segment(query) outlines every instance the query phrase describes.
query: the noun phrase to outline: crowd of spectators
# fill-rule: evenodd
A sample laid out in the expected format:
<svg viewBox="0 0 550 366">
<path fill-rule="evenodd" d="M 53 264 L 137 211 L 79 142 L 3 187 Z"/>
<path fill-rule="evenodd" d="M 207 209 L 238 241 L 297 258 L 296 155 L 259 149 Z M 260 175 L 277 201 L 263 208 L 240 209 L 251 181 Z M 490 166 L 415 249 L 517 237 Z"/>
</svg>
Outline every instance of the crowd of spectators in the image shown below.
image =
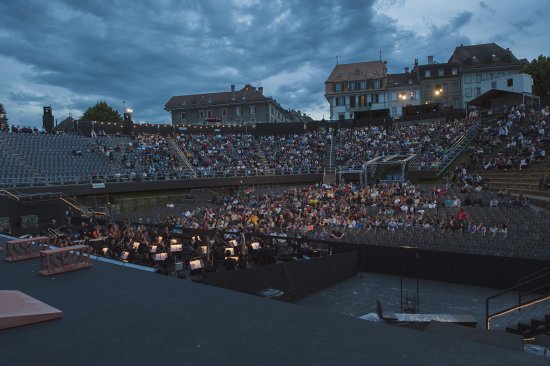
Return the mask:
<svg viewBox="0 0 550 366">
<path fill-rule="evenodd" d="M 114 139 L 98 137 L 96 140 L 97 148 L 110 162 L 115 163 L 122 167 L 118 174 L 123 174 L 132 177 L 138 177 L 144 179 L 153 178 L 161 178 L 166 179 L 181 176 L 183 171 L 183 167 L 172 151 L 171 151 L 166 138 L 158 134 L 139 134 L 130 140 L 122 139 Z"/>
<path fill-rule="evenodd" d="M 266 157 L 268 169 L 279 171 L 285 173 L 305 173 L 311 171 L 319 171 L 324 167 L 324 163 L 327 143 L 330 143 L 330 139 L 326 137 L 326 133 L 318 131 L 310 131 L 302 134 L 294 134 L 279 136 L 275 135 L 263 136 L 259 136 L 258 139 L 260 150 Z"/>
<path fill-rule="evenodd" d="M 438 207 L 466 207 L 470 205 L 483 205 L 482 201 L 469 199 L 463 203 L 456 197 L 450 197 L 444 187 L 422 192 L 414 184 L 398 184 L 373 185 L 361 188 L 352 184 L 335 187 L 321 184 L 292 190 L 276 195 L 265 194 L 260 196 L 248 195 L 226 197 L 219 203 L 219 207 L 200 207 L 186 212 L 180 216 L 170 216 L 165 223 L 186 228 L 206 230 L 214 229 L 225 230 L 237 230 L 259 235 L 284 233 L 303 237 L 310 236 L 317 238 L 341 238 L 343 230 L 358 230 L 362 231 L 381 230 L 395 231 L 400 230 L 461 230 L 462 232 L 487 234 L 490 228 L 481 223 L 472 222 L 465 211 L 457 216 L 438 215 Z"/>
<path fill-rule="evenodd" d="M 187 157 L 199 176 L 204 177 L 244 175 L 264 175 L 264 167 L 258 153 L 255 148 L 253 134 L 244 134 L 182 134 L 176 137 L 180 147 L 186 154 Z"/>
<path fill-rule="evenodd" d="M 517 169 L 521 170 L 530 167 L 534 161 L 546 159 L 546 152 L 550 145 L 550 136 L 547 125 L 549 121 L 548 107 L 538 111 L 520 106 L 509 106 L 498 113 L 492 112 L 477 136 L 476 144 L 471 149 L 471 163 L 473 167 L 487 170 L 492 169 Z"/>
</svg>

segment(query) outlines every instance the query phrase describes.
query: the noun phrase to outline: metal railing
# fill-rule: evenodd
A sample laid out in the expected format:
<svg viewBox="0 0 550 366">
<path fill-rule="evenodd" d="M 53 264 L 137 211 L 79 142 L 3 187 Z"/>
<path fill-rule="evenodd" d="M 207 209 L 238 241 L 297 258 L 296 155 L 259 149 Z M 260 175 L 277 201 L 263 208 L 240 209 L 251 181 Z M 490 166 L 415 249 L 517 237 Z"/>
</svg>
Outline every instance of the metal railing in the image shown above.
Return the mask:
<svg viewBox="0 0 550 366">
<path fill-rule="evenodd" d="M 36 177 L 28 178 L 0 178 L 0 188 L 8 189 L 15 188 L 40 187 L 49 186 L 74 185 L 91 185 L 95 183 L 117 183 L 140 182 L 170 181 L 188 179 L 230 178 L 239 177 L 275 176 L 288 175 L 322 174 L 324 169 L 320 166 L 315 168 L 270 169 L 268 168 L 263 170 L 255 169 L 228 169 L 206 170 L 197 170 L 197 177 L 194 177 L 185 172 L 162 174 L 164 173 L 108 174 L 93 176 L 89 175 L 81 176 Z"/>
<path fill-rule="evenodd" d="M 490 324 L 492 320 L 518 310 L 534 305 L 543 301 L 550 300 L 550 267 L 547 267 L 519 279 L 519 284 L 508 289 L 486 298 L 486 320 L 485 318 L 486 329 L 490 329 Z M 514 292 L 518 292 L 518 304 L 492 313 L 490 313 L 490 302 L 505 295 Z"/>
<path fill-rule="evenodd" d="M 413 163 L 409 164 L 409 170 L 419 171 L 420 170 L 436 170 L 438 176 L 445 170 L 473 139 L 481 123 L 476 122 L 458 139 L 454 143 L 452 147 L 442 156 L 436 161 L 427 163 L 426 165 L 422 165 L 419 157 L 420 153 Z"/>
</svg>

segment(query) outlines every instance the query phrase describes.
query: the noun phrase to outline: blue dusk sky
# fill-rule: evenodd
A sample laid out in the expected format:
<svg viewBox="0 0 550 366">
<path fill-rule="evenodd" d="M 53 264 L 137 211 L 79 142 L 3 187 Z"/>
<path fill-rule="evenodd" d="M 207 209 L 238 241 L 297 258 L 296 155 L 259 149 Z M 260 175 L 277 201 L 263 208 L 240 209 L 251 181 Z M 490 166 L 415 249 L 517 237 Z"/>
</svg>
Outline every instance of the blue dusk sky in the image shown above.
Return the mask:
<svg viewBox="0 0 550 366">
<path fill-rule="evenodd" d="M 505 1 L 501 0 L 463 1 L 398 0 L 314 1 L 271 0 L 192 1 L 178 0 L 134 1 L 124 0 L 3 0 L 0 5 L 0 102 L 5 106 L 11 124 L 26 126 L 41 126 L 42 106 L 51 105 L 59 122 L 70 114 L 78 118 L 87 107 L 103 99 L 122 112 L 123 102 L 134 110 L 134 120 L 138 122 L 167 123 L 170 119 L 163 107 L 170 96 L 230 90 L 231 83 L 241 89 L 246 83 L 264 87 L 264 94 L 272 97 L 286 108 L 298 109 L 317 119 L 328 118 L 328 105 L 323 95 L 324 82 L 338 59 L 340 63 L 362 62 L 378 59 L 381 50 L 383 60 L 387 60 L 390 73 L 398 73 L 418 59 L 424 64 L 429 54 L 438 62 L 446 62 L 456 46 L 492 42 L 509 49 L 519 58 L 531 60 L 541 54 L 550 55 L 548 8 L 548 0 Z"/>
</svg>

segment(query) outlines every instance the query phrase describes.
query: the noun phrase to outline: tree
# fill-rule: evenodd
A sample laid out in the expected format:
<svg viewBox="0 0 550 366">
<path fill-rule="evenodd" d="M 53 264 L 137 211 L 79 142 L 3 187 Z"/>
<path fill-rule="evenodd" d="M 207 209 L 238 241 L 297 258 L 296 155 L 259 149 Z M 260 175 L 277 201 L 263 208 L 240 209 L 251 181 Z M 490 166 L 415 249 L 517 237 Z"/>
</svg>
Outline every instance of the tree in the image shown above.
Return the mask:
<svg viewBox="0 0 550 366">
<path fill-rule="evenodd" d="M 122 118 L 118 111 L 109 106 L 106 101 L 100 101 L 94 106 L 88 108 L 81 118 L 82 120 L 91 121 L 111 122 L 120 123 L 122 122 Z"/>
<path fill-rule="evenodd" d="M 543 97 L 550 95 L 550 57 L 541 55 L 536 59 L 535 59 L 530 63 L 524 66 L 521 70 L 521 72 L 531 75 L 533 79 L 534 87 L 533 94 Z"/>
<path fill-rule="evenodd" d="M 3 105 L 3 104 L 0 103 L 0 131 L 8 129 L 8 120 L 6 111 Z"/>
</svg>

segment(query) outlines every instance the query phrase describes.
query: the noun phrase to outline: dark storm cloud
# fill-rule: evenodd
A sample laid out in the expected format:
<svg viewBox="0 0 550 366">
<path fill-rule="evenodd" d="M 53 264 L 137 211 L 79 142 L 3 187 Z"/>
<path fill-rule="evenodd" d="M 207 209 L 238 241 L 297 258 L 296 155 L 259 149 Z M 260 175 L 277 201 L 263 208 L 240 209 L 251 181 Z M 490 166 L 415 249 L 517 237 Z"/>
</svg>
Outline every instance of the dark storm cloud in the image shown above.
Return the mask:
<svg viewBox="0 0 550 366">
<path fill-rule="evenodd" d="M 231 83 L 241 87 L 246 83 L 264 86 L 264 93 L 277 99 L 283 106 L 304 111 L 328 109 L 323 93 L 324 82 L 332 69 L 337 55 L 341 63 L 358 62 L 378 59 L 380 49 L 392 72 L 398 72 L 418 59 L 432 54 L 440 62 L 445 62 L 456 45 L 471 43 L 459 30 L 472 20 L 471 12 L 460 12 L 446 24 L 430 25 L 428 35 L 419 36 L 415 31 L 401 29 L 394 19 L 382 14 L 379 8 L 403 5 L 402 0 L 364 1 L 319 0 L 314 2 L 293 0 L 258 1 L 254 0 L 235 0 L 231 1 L 161 0 L 150 2 L 122 0 L 105 1 L 73 0 L 0 1 L 0 45 L 0 67 L 3 56 L 26 68 L 13 83 L 4 103 L 9 109 L 10 103 L 21 105 L 25 102 L 52 104 L 54 110 L 83 111 L 98 100 L 106 100 L 120 110 L 124 99 L 135 111 L 134 115 L 137 120 L 168 121 L 168 114 L 163 111 L 164 103 L 173 95 L 228 90 Z M 479 2 L 482 9 L 489 9 L 484 2 Z"/>
</svg>

